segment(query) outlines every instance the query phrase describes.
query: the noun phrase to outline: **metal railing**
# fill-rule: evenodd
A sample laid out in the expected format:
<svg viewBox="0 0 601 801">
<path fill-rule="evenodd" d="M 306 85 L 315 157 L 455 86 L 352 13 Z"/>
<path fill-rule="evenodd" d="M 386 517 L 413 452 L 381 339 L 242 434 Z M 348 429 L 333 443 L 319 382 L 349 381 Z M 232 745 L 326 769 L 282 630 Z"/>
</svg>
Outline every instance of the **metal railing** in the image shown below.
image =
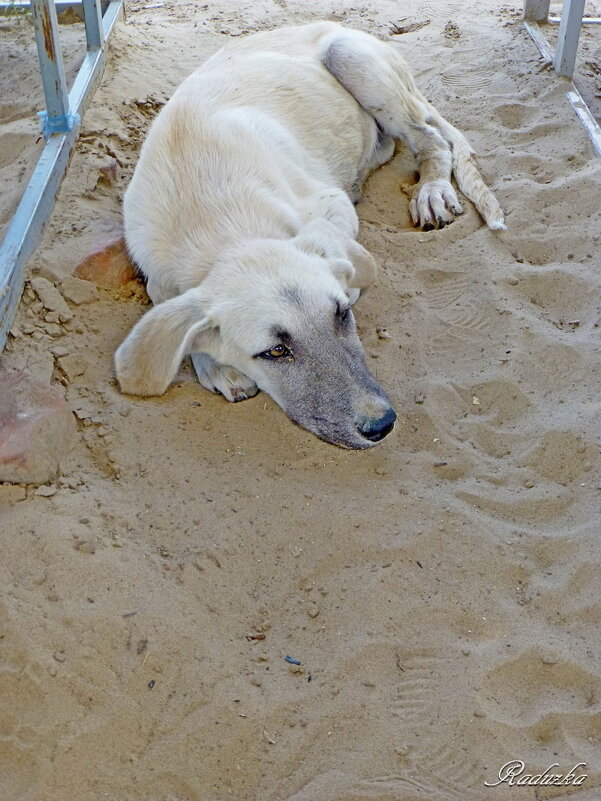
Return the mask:
<svg viewBox="0 0 601 801">
<path fill-rule="evenodd" d="M 585 0 L 564 0 L 560 18 L 549 16 L 550 0 L 524 0 L 524 20 L 525 26 L 544 59 L 551 64 L 559 75 L 571 81 L 566 96 L 589 137 L 596 156 L 601 157 L 601 128 L 594 117 L 572 80 L 575 68 L 577 51 L 582 24 L 601 24 L 601 18 L 584 17 Z M 559 22 L 559 29 L 555 50 L 551 47 L 539 25 L 539 24 Z"/>
<path fill-rule="evenodd" d="M 39 243 L 44 226 L 51 214 L 59 187 L 63 178 L 78 135 L 81 117 L 102 74 L 105 60 L 106 40 L 123 6 L 123 0 L 112 0 L 103 3 L 99 0 L 83 0 L 79 3 L 56 3 L 52 0 L 31 0 L 27 3 L 11 3 L 10 7 L 29 7 L 32 14 L 46 105 L 46 110 L 40 113 L 41 127 L 46 143 L 0 248 L 0 352 L 4 346 L 23 290 L 25 264 Z M 85 25 L 87 48 L 86 56 L 70 91 L 67 87 L 58 32 L 57 7 L 69 6 L 81 9 Z"/>
</svg>

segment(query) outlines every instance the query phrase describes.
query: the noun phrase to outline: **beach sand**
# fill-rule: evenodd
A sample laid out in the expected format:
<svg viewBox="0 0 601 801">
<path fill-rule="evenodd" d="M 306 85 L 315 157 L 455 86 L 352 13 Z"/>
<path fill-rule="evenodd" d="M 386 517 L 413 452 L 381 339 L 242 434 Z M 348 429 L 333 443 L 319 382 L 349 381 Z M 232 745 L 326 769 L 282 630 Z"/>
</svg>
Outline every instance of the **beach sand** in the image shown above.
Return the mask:
<svg viewBox="0 0 601 801">
<path fill-rule="evenodd" d="M 66 396 L 79 421 L 78 443 L 46 498 L 29 489 L 0 486 L 0 796 L 7 801 L 483 801 L 564 798 L 597 801 L 601 782 L 600 540 L 598 455 L 601 192 L 601 164 L 565 98 L 565 83 L 546 67 L 520 22 L 519 7 L 492 2 L 352 3 L 327 0 L 198 3 L 170 0 L 153 9 L 135 2 L 114 32 L 105 77 L 83 122 L 82 136 L 32 268 L 69 276 L 91 249 L 118 228 L 121 200 L 151 119 L 182 79 L 233 35 L 321 18 L 336 19 L 393 41 L 410 62 L 421 90 L 469 138 L 507 216 L 508 231 L 492 234 L 469 205 L 464 216 L 443 231 L 413 231 L 400 185 L 414 181 L 415 162 L 404 152 L 370 178 L 359 209 L 362 242 L 380 262 L 379 279 L 354 308 L 370 368 L 388 391 L 399 417 L 394 433 L 367 453 L 342 451 L 297 428 L 265 394 L 234 406 L 200 388 L 187 366 L 164 397 L 144 400 L 120 395 L 111 376 L 113 351 L 147 307 L 142 291 L 101 291 L 99 301 L 74 307 L 74 324 L 55 339 L 26 334 L 42 314 L 30 300 L 23 301 L 2 366 L 61 379 L 51 348 L 62 346 L 88 363 L 84 373 L 66 385 Z M 509 760 L 522 760 L 531 775 L 557 762 L 559 774 L 586 762 L 582 787 L 486 787 Z M 101 180 L 100 168 L 119 161 L 117 182 Z M 390 36 L 390 26 L 414 24 L 414 31 Z"/>
</svg>

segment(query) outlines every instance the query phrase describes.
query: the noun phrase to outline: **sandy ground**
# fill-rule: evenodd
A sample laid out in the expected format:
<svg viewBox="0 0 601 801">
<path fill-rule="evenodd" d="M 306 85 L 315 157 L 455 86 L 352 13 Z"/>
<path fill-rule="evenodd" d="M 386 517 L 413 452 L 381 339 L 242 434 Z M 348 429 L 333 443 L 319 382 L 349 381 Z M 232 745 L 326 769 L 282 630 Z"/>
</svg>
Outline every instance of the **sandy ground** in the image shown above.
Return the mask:
<svg viewBox="0 0 601 801">
<path fill-rule="evenodd" d="M 400 183 L 413 180 L 414 162 L 403 152 L 370 179 L 360 210 L 362 240 L 382 265 L 379 280 L 355 308 L 369 363 L 400 413 L 395 432 L 371 452 L 347 452 L 325 444 L 293 425 L 265 395 L 234 406 L 200 389 L 186 368 L 164 398 L 141 400 L 120 396 L 112 379 L 112 352 L 146 308 L 141 297 L 103 291 L 98 302 L 75 308 L 75 324 L 58 339 L 26 335 L 40 312 L 24 302 L 3 364 L 60 379 L 50 348 L 60 346 L 85 358 L 88 370 L 65 388 L 79 422 L 80 440 L 48 497 L 0 486 L 2 557 L 0 561 L 0 797 L 9 801 L 424 801 L 565 798 L 598 800 L 601 781 L 601 721 L 599 479 L 595 438 L 599 406 L 599 262 L 601 165 L 564 97 L 564 84 L 542 65 L 514 6 L 434 0 L 423 5 L 387 0 L 369 4 L 233 0 L 229 5 L 170 1 L 158 9 L 132 10 L 115 31 L 111 58 L 33 269 L 44 265 L 66 275 L 119 221 L 121 197 L 153 113 L 183 77 L 231 36 L 322 16 L 389 38 L 389 24 L 429 23 L 391 38 L 408 58 L 425 93 L 471 140 L 507 214 L 508 232 L 495 236 L 471 209 L 448 229 L 427 233 L 412 231 Z M 487 787 L 505 762 L 521 758 L 533 774 L 556 762 L 560 773 L 583 761 L 588 778 L 581 788 Z M 99 169 L 113 156 L 120 161 L 120 178 L 114 187 L 99 179 Z M 284 662 L 286 654 L 302 661 L 298 668 Z M 392 339 L 377 338 L 383 325 Z"/>
</svg>

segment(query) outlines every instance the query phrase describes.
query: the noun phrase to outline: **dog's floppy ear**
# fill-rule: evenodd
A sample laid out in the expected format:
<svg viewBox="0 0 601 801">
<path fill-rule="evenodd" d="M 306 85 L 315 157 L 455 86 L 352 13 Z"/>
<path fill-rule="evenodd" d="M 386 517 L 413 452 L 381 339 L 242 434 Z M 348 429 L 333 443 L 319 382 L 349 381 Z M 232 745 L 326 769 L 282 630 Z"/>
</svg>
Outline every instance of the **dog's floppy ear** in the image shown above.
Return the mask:
<svg viewBox="0 0 601 801">
<path fill-rule="evenodd" d="M 159 304 L 144 315 L 115 353 L 116 374 L 122 393 L 145 396 L 163 394 L 175 376 L 185 355 L 193 351 L 202 349 L 199 340 L 210 340 L 216 333 L 216 329 L 204 311 L 199 288 L 193 288 L 183 294 Z"/>
</svg>

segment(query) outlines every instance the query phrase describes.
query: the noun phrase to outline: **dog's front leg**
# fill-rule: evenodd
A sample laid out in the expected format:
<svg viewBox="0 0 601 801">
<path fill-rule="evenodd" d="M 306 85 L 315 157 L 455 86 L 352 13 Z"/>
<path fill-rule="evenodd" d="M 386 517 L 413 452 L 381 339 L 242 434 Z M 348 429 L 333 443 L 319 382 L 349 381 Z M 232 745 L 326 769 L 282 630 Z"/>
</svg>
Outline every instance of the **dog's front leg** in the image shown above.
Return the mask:
<svg viewBox="0 0 601 801">
<path fill-rule="evenodd" d="M 411 197 L 410 211 L 415 224 L 427 230 L 449 224 L 462 210 L 450 181 L 452 169 L 452 155 L 450 146 L 436 125 L 435 112 L 419 92 L 404 60 L 392 47 L 363 32 L 341 30 L 324 50 L 323 63 L 344 87 L 375 120 L 384 134 L 402 141 L 409 146 L 418 161 L 421 178 Z"/>
<path fill-rule="evenodd" d="M 201 385 L 210 391 L 221 395 L 231 402 L 238 402 L 255 396 L 259 391 L 256 383 L 232 367 L 226 365 L 218 364 L 212 357 L 205 353 L 193 353 L 190 358 Z"/>
</svg>

